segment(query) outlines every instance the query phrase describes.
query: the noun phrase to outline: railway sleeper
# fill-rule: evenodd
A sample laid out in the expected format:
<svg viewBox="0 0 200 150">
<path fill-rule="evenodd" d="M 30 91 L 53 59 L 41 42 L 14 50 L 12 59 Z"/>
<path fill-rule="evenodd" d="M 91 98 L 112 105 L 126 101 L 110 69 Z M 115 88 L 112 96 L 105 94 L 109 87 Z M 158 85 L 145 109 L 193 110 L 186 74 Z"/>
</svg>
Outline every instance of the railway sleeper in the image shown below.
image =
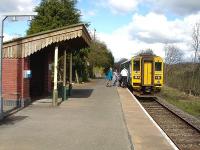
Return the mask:
<svg viewBox="0 0 200 150">
<path fill-rule="evenodd" d="M 188 139 L 190 138 L 180 138 L 182 139 L 178 139 L 177 142 L 177 143 L 182 144 L 189 145 L 189 144 L 193 145 L 197 145 L 200 146 L 200 141 L 198 139 L 192 138 Z"/>
<path fill-rule="evenodd" d="M 150 114 L 151 115 L 153 119 L 157 119 L 158 121 L 162 121 L 172 123 L 172 122 L 178 124 L 184 124 L 182 123 L 184 122 L 179 119 L 172 118 L 168 118 L 165 114 L 165 116 L 156 115 Z M 186 124 L 185 121 L 184 123 Z"/>
<path fill-rule="evenodd" d="M 164 113 L 156 112 L 155 112 L 151 110 L 152 111 L 148 111 L 148 113 L 156 116 L 164 116 L 162 117 L 166 116 L 169 117 L 169 113 L 165 112 L 166 113 L 162 112 Z"/>
<path fill-rule="evenodd" d="M 188 137 L 192 138 L 196 137 L 194 138 L 200 138 L 200 136 L 196 135 L 197 136 L 186 133 L 182 134 L 183 133 L 173 133 L 175 134 L 171 133 L 170 136 L 171 137 L 185 137 L 190 138 Z"/>
<path fill-rule="evenodd" d="M 169 125 L 171 126 L 164 124 L 166 125 L 162 124 L 158 124 L 163 128 L 168 129 L 177 129 L 177 128 L 182 130 L 186 130 L 188 128 L 184 126 L 186 125 Z"/>
<path fill-rule="evenodd" d="M 189 143 L 181 143 L 180 146 L 183 147 L 188 148 L 185 150 L 191 150 L 189 149 L 194 150 L 198 150 L 200 147 L 200 145 L 198 143 L 197 145 L 193 143 L 187 144 Z"/>
</svg>

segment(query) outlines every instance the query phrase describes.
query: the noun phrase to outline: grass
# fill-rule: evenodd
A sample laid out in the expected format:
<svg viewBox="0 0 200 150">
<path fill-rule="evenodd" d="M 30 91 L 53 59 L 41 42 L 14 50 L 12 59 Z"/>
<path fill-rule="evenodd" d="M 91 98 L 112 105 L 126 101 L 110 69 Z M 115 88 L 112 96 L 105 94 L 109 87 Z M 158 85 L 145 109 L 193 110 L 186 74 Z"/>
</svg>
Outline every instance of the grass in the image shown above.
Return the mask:
<svg viewBox="0 0 200 150">
<path fill-rule="evenodd" d="M 164 86 L 161 91 L 158 95 L 162 98 L 184 111 L 200 119 L 200 97 L 198 97 L 190 96 L 184 93 L 179 91 L 179 90 L 166 86 Z"/>
</svg>

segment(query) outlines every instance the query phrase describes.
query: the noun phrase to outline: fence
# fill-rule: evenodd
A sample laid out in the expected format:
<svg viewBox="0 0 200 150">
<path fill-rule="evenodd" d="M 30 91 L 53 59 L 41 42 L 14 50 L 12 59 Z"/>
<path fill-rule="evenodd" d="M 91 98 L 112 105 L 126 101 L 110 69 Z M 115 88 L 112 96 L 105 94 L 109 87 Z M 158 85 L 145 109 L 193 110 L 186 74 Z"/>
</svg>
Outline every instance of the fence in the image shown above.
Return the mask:
<svg viewBox="0 0 200 150">
<path fill-rule="evenodd" d="M 4 94 L 3 101 L 3 110 L 4 116 L 6 116 L 13 112 L 14 111 L 15 111 L 21 108 L 22 106 L 22 102 L 21 98 L 18 93 L 13 93 L 15 94 L 10 94 L 6 95 L 7 98 L 8 97 L 10 98 L 5 100 L 5 98 L 4 100 L 5 95 Z"/>
</svg>

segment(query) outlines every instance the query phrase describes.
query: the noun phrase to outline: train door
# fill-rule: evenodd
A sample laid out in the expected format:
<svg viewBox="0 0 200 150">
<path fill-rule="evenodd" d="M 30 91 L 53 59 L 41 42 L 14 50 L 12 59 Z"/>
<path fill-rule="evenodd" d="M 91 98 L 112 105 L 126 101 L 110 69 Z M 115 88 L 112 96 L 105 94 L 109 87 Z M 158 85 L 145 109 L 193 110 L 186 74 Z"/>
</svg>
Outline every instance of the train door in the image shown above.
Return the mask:
<svg viewBox="0 0 200 150">
<path fill-rule="evenodd" d="M 144 75 L 143 73 L 144 77 L 144 81 L 143 79 L 144 82 L 144 85 L 151 85 L 152 83 L 152 62 L 148 61 L 145 61 L 144 64 Z"/>
</svg>

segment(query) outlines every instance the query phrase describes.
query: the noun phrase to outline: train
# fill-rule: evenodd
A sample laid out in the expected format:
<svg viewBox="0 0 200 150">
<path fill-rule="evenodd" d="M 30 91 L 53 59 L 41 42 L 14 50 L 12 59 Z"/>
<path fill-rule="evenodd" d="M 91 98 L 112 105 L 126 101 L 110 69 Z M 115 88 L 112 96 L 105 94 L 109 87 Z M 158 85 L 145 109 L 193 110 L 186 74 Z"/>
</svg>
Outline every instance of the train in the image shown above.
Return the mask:
<svg viewBox="0 0 200 150">
<path fill-rule="evenodd" d="M 131 88 L 133 92 L 134 92 L 140 95 L 151 94 L 155 93 L 160 92 L 161 89 L 164 83 L 164 68 L 163 59 L 159 56 L 158 56 L 151 54 L 141 54 L 131 58 L 131 59 L 120 64 L 120 69 L 126 68 L 128 72 L 128 75 L 127 80 L 129 88 Z"/>
</svg>

